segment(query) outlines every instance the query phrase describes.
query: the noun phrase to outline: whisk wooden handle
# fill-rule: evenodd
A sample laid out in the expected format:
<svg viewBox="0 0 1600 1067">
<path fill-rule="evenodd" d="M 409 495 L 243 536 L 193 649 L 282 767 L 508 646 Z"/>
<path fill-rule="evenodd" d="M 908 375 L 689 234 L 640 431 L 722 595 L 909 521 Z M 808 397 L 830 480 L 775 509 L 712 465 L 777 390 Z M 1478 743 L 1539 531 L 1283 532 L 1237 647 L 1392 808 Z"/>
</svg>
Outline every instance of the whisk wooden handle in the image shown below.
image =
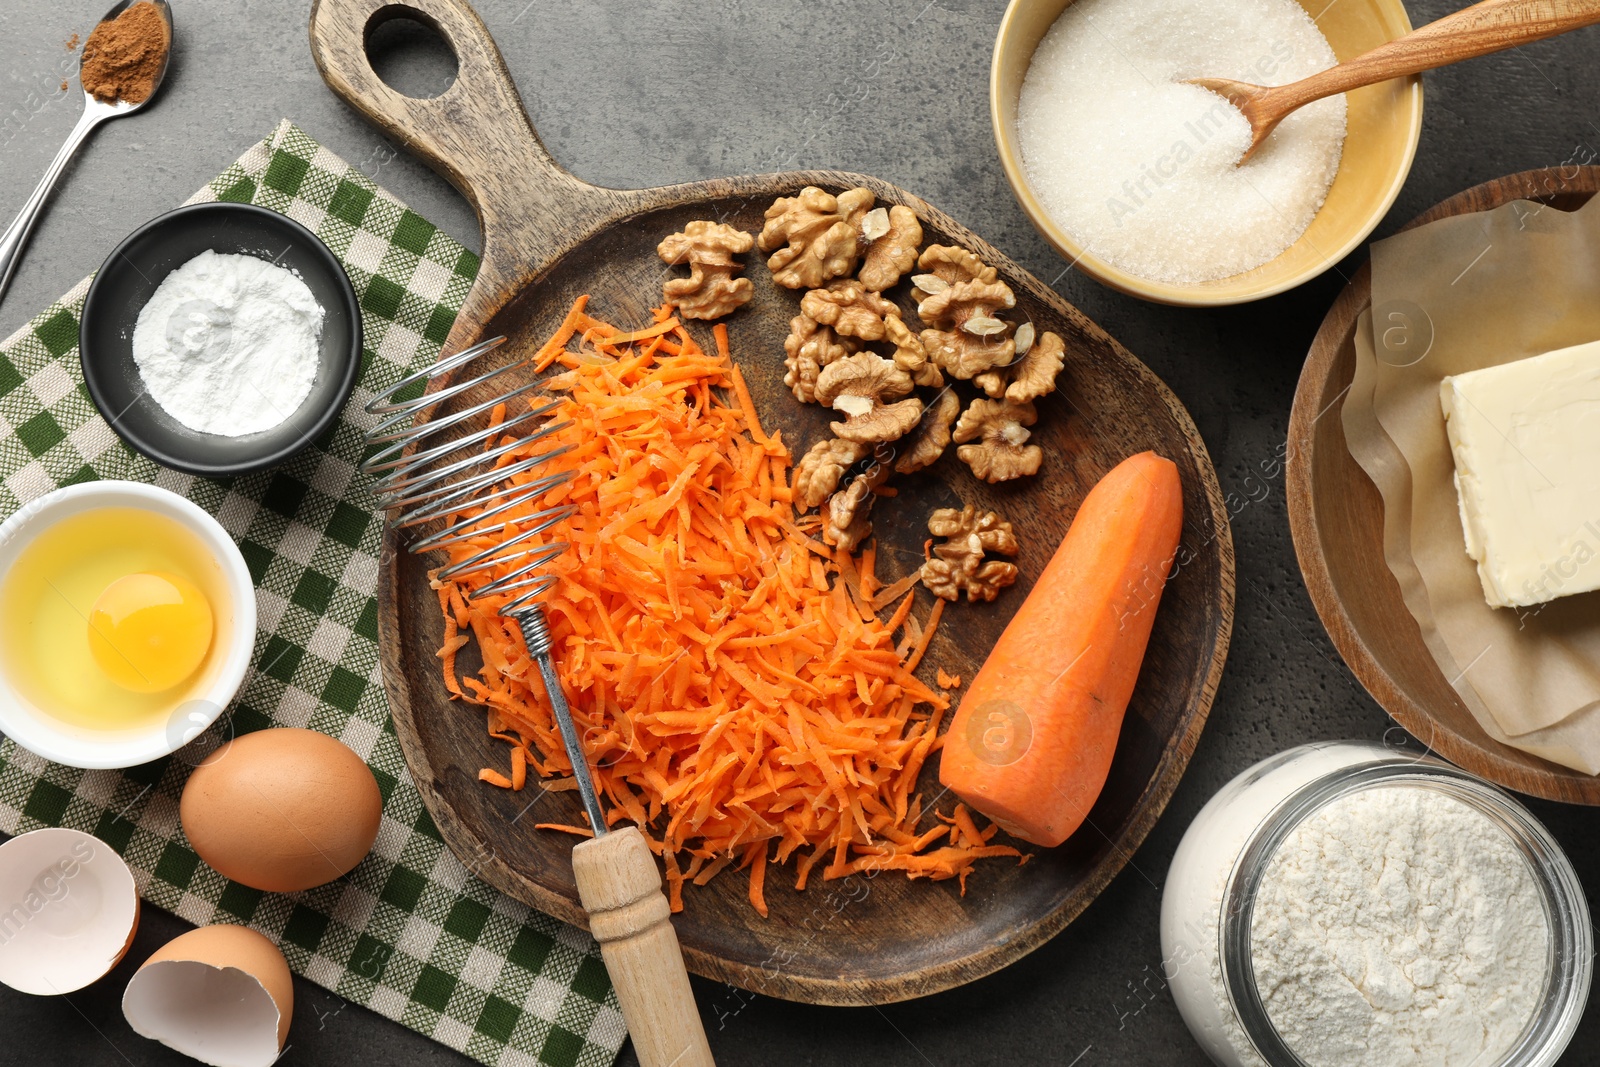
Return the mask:
<svg viewBox="0 0 1600 1067">
<path fill-rule="evenodd" d="M 590 930 L 598 941 L 642 1067 L 714 1067 L 654 860 L 643 836 L 636 827 L 628 826 L 575 846 L 572 859 L 579 894 L 589 918 Z"/>
</svg>

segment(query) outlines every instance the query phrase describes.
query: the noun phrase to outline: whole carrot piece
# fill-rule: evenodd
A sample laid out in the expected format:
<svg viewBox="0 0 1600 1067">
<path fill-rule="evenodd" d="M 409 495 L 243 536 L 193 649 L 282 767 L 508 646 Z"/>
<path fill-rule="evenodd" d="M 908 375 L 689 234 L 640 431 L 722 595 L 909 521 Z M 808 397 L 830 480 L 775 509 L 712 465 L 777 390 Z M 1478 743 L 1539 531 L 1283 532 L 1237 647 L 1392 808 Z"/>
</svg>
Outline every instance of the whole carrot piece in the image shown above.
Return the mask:
<svg viewBox="0 0 1600 1067">
<path fill-rule="evenodd" d="M 1127 458 L 1099 481 L 1085 498 L 1059 548 L 972 681 L 951 724 L 942 753 L 940 782 L 1014 836 L 1045 847 L 1060 844 L 1080 826 L 1104 786 L 1125 712 L 1138 675 L 1159 601 L 1175 555 L 1182 526 L 1182 489 L 1175 464 L 1149 451 Z"/>
</svg>

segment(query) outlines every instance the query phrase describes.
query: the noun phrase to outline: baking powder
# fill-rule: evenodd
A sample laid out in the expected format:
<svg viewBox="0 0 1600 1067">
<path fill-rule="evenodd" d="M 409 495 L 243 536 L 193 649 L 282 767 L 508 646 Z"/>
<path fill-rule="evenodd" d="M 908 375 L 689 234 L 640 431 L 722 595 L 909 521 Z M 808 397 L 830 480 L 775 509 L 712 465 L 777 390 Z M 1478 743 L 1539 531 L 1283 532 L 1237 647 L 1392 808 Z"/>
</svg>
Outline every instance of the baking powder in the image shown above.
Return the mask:
<svg viewBox="0 0 1600 1067">
<path fill-rule="evenodd" d="M 1263 875 L 1252 915 L 1252 956 L 1256 981 L 1269 1017 L 1287 1045 L 1311 1065 L 1433 1065 L 1496 1064 L 1516 1042 L 1540 1006 L 1547 976 L 1550 935 L 1541 896 L 1526 861 L 1503 829 L 1474 808 L 1434 788 L 1398 785 L 1362 790 L 1333 800 L 1300 823 L 1284 840 Z"/>
<path fill-rule="evenodd" d="M 182 265 L 163 280 L 138 316 L 133 339 L 133 356 L 146 390 L 169 415 L 192 430 L 225 436 L 240 436 L 273 428 L 294 414 L 312 390 L 319 362 L 319 344 L 324 312 L 305 283 L 291 271 L 256 257 L 205 251 Z"/>
</svg>

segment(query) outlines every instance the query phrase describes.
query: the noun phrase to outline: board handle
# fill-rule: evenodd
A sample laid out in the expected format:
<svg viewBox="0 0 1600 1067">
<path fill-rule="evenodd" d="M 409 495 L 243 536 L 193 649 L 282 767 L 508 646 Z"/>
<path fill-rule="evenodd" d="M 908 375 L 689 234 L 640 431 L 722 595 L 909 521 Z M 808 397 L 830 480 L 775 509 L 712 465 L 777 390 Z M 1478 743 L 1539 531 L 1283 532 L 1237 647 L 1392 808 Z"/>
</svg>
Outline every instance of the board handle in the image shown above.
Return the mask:
<svg viewBox="0 0 1600 1067">
<path fill-rule="evenodd" d="M 548 234 L 573 230 L 574 221 L 599 217 L 606 193 L 574 177 L 554 161 L 537 137 L 495 42 L 477 13 L 463 0 L 315 0 L 310 17 L 310 45 L 318 69 L 332 90 L 380 129 L 449 180 L 472 204 L 483 235 L 483 252 L 479 272 L 444 347 L 455 351 L 476 339 L 483 326 L 520 288 L 523 266 L 539 260 Z M 413 98 L 391 89 L 373 69 L 365 47 L 370 32 L 395 17 L 410 17 L 434 29 L 455 53 L 458 70 L 453 84 L 436 98 Z"/>
<path fill-rule="evenodd" d="M 654 860 L 640 829 L 626 826 L 574 846 L 572 860 L 579 896 L 588 914 L 591 932 L 598 942 L 642 1067 L 715 1067 L 710 1052 Z"/>
</svg>

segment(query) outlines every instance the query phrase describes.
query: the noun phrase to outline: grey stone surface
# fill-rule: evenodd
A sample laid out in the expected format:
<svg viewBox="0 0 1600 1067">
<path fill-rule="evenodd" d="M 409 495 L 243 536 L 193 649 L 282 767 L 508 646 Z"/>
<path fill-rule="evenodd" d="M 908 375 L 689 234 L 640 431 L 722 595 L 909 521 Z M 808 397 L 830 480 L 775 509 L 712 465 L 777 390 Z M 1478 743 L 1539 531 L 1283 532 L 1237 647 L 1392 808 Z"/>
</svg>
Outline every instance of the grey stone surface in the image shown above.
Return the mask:
<svg viewBox="0 0 1600 1067">
<path fill-rule="evenodd" d="M 1307 344 L 1356 257 L 1299 290 L 1252 306 L 1203 312 L 1153 306 L 1112 293 L 1069 269 L 1034 232 L 1011 197 L 994 154 L 986 101 L 989 52 L 1004 5 L 1000 0 L 833 0 L 801 4 L 747 0 L 478 0 L 542 136 L 558 161 L 600 185 L 638 186 L 804 165 L 870 172 L 917 192 L 986 236 L 1082 308 L 1166 379 L 1195 416 L 1232 503 L 1239 568 L 1238 614 L 1230 660 L 1207 730 L 1167 814 L 1121 876 L 1066 932 L 1016 966 L 957 991 L 884 1009 L 812 1009 L 695 984 L 720 1063 L 952 1067 L 977 1064 L 1204 1064 L 1163 987 L 1157 925 L 1161 886 L 1176 842 L 1200 805 L 1227 779 L 1255 760 L 1307 739 L 1383 737 L 1392 725 L 1339 660 L 1309 605 L 1289 539 L 1281 478 L 1271 475 Z M 65 179 L 0 310 L 2 336 L 90 271 L 128 230 L 179 203 L 286 115 L 456 236 L 478 245 L 469 208 L 442 180 L 390 146 L 323 86 L 308 55 L 305 0 L 174 0 L 181 46 L 164 99 L 142 116 L 103 127 Z M 1600 141 L 1596 29 L 1428 75 L 1425 129 L 1415 168 L 1380 236 L 1454 191 L 1512 171 L 1559 164 Z M 78 95 L 59 92 L 67 36 L 86 32 L 109 0 L 0 0 L 0 219 L 14 213 L 76 118 Z M 0 988 L 0 1064 L 122 1064 L 188 1063 L 129 1032 L 117 1007 L 132 965 L 71 998 L 31 998 Z M 288 1063 L 466 1063 L 460 1056 L 300 980 Z M 1600 852 L 1589 846 L 1598 821 L 1591 810 L 1532 803 L 1570 852 L 1591 892 L 1600 889 Z M 149 910 L 129 960 L 140 960 L 181 927 L 173 917 Z M 1600 1028 L 1591 1012 L 1563 1063 L 1600 1063 Z M 1412 2 L 1417 24 L 1450 11 L 1449 0 Z M 428 62 L 396 59 L 397 67 L 426 83 Z"/>
</svg>

